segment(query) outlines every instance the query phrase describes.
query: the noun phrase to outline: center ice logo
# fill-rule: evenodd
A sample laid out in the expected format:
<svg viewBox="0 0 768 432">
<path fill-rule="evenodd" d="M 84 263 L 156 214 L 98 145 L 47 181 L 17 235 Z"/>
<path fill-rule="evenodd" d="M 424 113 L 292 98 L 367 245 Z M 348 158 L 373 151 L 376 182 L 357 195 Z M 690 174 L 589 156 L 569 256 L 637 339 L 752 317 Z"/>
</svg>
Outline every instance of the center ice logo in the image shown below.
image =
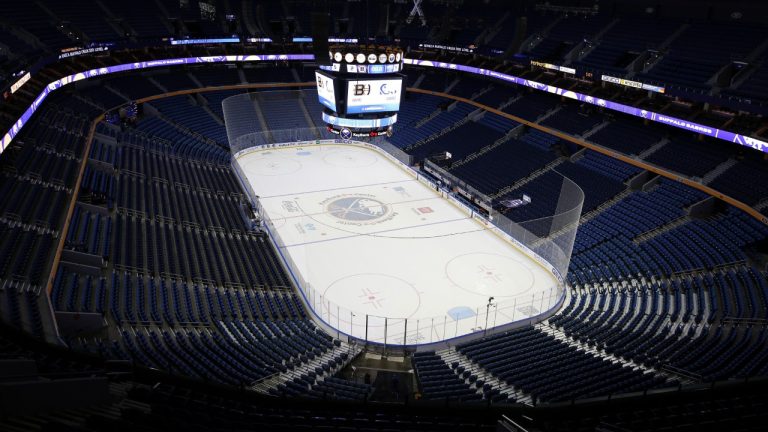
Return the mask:
<svg viewBox="0 0 768 432">
<path fill-rule="evenodd" d="M 376 222 L 387 217 L 390 213 L 390 207 L 380 201 L 369 196 L 353 195 L 355 196 L 348 196 L 338 197 L 327 202 L 327 210 L 329 214 L 344 221 L 353 222 Z"/>
</svg>

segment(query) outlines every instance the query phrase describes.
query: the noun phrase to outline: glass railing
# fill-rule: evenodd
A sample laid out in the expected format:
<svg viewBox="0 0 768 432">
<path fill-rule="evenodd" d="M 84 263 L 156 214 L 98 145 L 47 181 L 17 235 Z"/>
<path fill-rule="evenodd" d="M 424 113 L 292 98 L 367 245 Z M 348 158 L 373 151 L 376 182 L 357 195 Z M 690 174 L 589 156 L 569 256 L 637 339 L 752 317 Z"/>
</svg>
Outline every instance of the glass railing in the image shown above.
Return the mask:
<svg viewBox="0 0 768 432">
<path fill-rule="evenodd" d="M 369 142 L 343 141 L 323 128 L 298 128 L 285 130 L 255 130 L 231 138 L 230 146 L 233 154 L 233 167 L 259 214 L 263 226 L 307 306 L 327 331 L 371 344 L 405 346 L 436 344 L 471 335 L 483 334 L 543 320 L 555 312 L 562 303 L 565 293 L 565 280 L 584 196 L 580 188 L 567 178 L 553 172 L 555 179 L 548 182 L 546 194 L 531 193 L 533 200 L 518 200 L 519 206 L 504 204 L 496 205 L 488 216 L 478 213 L 447 184 L 435 184 L 432 179 L 409 167 L 410 157 L 381 138 Z M 279 215 L 271 215 L 262 209 L 259 200 L 237 159 L 266 149 L 296 146 L 306 147 L 315 145 L 326 146 L 335 144 L 354 145 L 374 150 L 399 165 L 412 176 L 450 201 L 478 224 L 533 260 L 548 273 L 540 273 L 546 282 L 539 281 L 524 292 L 504 298 L 490 298 L 487 302 L 449 310 L 446 314 L 431 316 L 390 316 L 367 313 L 342 305 L 327 296 L 328 287 L 315 285 L 309 276 L 315 264 L 306 250 L 289 244 L 283 239 L 280 228 L 286 221 Z M 548 216 L 525 219 L 525 215 L 540 215 L 549 212 Z M 514 267 L 516 271 L 527 271 L 522 267 Z M 238 125 L 238 131 L 248 130 Z"/>
</svg>

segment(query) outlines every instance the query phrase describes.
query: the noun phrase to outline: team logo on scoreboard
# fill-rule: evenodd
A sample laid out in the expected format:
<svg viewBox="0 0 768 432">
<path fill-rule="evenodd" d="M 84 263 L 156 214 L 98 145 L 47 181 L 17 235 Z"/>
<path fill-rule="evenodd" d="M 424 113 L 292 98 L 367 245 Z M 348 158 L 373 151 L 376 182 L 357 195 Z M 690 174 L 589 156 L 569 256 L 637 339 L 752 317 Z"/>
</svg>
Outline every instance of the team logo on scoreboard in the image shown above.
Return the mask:
<svg viewBox="0 0 768 432">
<path fill-rule="evenodd" d="M 352 133 L 350 129 L 346 128 L 342 128 L 339 133 L 341 138 L 346 141 L 351 139 L 352 137 Z"/>
<path fill-rule="evenodd" d="M 354 96 L 365 96 L 370 95 L 371 89 L 371 88 L 370 84 L 359 83 L 354 85 L 354 90 L 353 88 Z M 384 84 L 381 88 L 385 88 L 386 84 Z"/>
<path fill-rule="evenodd" d="M 397 94 L 397 89 L 393 87 L 388 86 L 388 85 L 385 81 L 380 87 L 379 91 L 380 95 L 392 95 Z"/>
<path fill-rule="evenodd" d="M 373 195 L 363 194 L 351 194 L 349 195 L 338 195 L 327 199 L 321 203 L 325 208 L 327 213 L 337 219 L 343 224 L 358 225 L 363 225 L 380 223 L 390 219 L 395 215 L 390 206 L 377 199 Z"/>
</svg>

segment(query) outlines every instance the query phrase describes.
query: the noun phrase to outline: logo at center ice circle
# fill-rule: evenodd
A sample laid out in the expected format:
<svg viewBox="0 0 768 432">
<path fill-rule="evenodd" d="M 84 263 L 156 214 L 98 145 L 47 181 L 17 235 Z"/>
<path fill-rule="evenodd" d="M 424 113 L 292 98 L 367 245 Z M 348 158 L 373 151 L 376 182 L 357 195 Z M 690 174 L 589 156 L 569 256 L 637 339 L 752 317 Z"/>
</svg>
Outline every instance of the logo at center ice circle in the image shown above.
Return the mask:
<svg viewBox="0 0 768 432">
<path fill-rule="evenodd" d="M 344 221 L 362 223 L 371 222 L 375 222 L 387 217 L 391 212 L 390 207 L 384 203 L 370 196 L 360 195 L 348 195 L 329 200 L 326 204 L 327 213 Z"/>
</svg>

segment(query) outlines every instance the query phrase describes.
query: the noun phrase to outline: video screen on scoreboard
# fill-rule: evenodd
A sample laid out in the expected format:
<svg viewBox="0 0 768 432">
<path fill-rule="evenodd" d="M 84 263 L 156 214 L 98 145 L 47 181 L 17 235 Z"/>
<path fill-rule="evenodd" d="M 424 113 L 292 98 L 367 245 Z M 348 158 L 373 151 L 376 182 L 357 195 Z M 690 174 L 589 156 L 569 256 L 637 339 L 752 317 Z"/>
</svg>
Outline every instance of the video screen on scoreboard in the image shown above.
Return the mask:
<svg viewBox="0 0 768 432">
<path fill-rule="evenodd" d="M 336 100 L 334 84 L 334 79 L 317 71 L 315 73 L 316 77 L 318 98 L 320 103 L 335 112 L 337 110 L 336 105 Z"/>
<path fill-rule="evenodd" d="M 372 80 L 348 80 L 347 85 L 346 114 L 389 112 L 398 111 L 402 95 L 402 77 Z"/>
</svg>

